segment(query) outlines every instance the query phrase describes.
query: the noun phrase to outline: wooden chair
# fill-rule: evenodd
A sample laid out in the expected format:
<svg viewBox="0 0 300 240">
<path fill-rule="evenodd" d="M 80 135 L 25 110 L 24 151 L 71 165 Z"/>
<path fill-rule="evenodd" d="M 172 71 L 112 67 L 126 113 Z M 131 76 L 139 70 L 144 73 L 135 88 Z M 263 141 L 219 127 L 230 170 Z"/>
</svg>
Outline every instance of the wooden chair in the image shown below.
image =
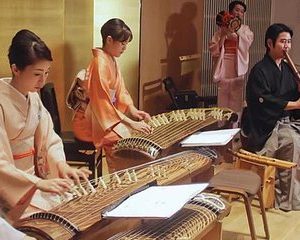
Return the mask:
<svg viewBox="0 0 300 240">
<path fill-rule="evenodd" d="M 257 196 L 259 201 L 266 238 L 269 239 L 270 237 L 266 215 L 261 189 L 262 185 L 260 176 L 254 172 L 249 170 L 239 169 L 229 169 L 225 170 L 222 170 L 211 178 L 208 189 L 209 191 L 219 193 L 225 193 L 234 194 L 238 195 L 242 197 L 245 205 L 248 221 L 249 226 L 252 240 L 257 240 L 254 223 L 251 206 L 251 203 L 255 196 Z"/>
<path fill-rule="evenodd" d="M 151 115 L 156 115 L 156 114 L 164 112 L 165 109 L 161 106 L 165 106 L 165 103 L 166 105 L 168 100 L 166 95 L 165 97 L 163 91 L 162 81 L 161 79 L 157 79 L 152 81 L 146 82 L 143 85 L 142 97 L 143 103 L 143 110 L 147 112 Z M 157 99 L 159 99 L 160 103 L 161 104 L 157 104 Z"/>
<path fill-rule="evenodd" d="M 275 175 L 277 169 L 290 169 L 294 168 L 298 164 L 290 162 L 281 160 L 274 158 L 263 156 L 258 155 L 254 153 L 249 152 L 240 148 L 238 152 L 234 152 L 230 150 L 231 154 L 235 157 L 235 162 L 236 168 L 243 169 L 247 169 L 255 172 L 261 177 L 262 183 L 262 192 L 263 200 L 265 208 L 273 208 L 275 201 Z"/>
<path fill-rule="evenodd" d="M 51 81 L 42 88 L 40 93 L 43 104 L 50 114 L 53 122 L 55 131 L 62 139 L 64 147 L 64 151 L 66 156 L 66 160 L 74 162 L 81 164 L 87 165 L 92 172 L 91 178 L 93 179 L 97 176 L 102 176 L 102 165 L 100 164 L 102 160 L 102 154 L 100 153 L 96 154 L 96 150 L 92 142 L 86 142 L 79 140 L 75 138 L 73 132 L 70 131 L 64 132 L 61 131 L 61 126 L 58 108 L 55 91 L 54 85 Z"/>
</svg>

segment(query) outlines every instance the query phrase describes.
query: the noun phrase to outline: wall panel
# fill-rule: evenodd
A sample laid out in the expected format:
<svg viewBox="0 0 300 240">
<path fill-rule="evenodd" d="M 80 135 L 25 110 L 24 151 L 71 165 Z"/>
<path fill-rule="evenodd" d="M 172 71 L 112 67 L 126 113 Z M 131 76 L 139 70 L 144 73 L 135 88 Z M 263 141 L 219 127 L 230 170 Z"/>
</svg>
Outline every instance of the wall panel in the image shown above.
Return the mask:
<svg viewBox="0 0 300 240">
<path fill-rule="evenodd" d="M 196 55 L 202 52 L 202 26 L 203 0 L 141 0 L 142 4 L 141 21 L 141 44 L 140 67 L 140 76 L 139 101 L 141 108 L 153 114 L 165 111 L 170 103 L 170 99 L 163 90 L 150 96 L 146 96 L 144 86 L 155 82 L 160 79 L 161 80 L 170 75 L 176 84 L 180 89 L 193 89 L 198 90 L 200 86 L 199 72 L 200 68 L 201 56 L 197 59 L 198 63 L 196 68 L 195 68 L 187 74 L 182 72 L 183 65 L 180 61 L 179 56 Z M 190 67 L 189 65 L 185 70 Z"/>
<path fill-rule="evenodd" d="M 70 129 L 70 123 L 71 115 L 67 111 L 65 103 L 65 95 L 69 87 L 73 77 L 79 68 L 86 66 L 89 58 L 90 60 L 89 52 L 92 45 L 93 7 L 93 0 L 84 1 L 76 0 L 45 0 L 41 1 L 37 0 L 1 0 L 0 9 L 1 13 L 0 18 L 0 77 L 11 75 L 7 57 L 7 52 L 12 38 L 17 31 L 24 28 L 31 30 L 41 37 L 47 44 L 51 50 L 54 59 L 49 77 L 49 81 L 53 81 L 57 91 L 57 97 L 61 119 L 63 129 Z"/>
</svg>

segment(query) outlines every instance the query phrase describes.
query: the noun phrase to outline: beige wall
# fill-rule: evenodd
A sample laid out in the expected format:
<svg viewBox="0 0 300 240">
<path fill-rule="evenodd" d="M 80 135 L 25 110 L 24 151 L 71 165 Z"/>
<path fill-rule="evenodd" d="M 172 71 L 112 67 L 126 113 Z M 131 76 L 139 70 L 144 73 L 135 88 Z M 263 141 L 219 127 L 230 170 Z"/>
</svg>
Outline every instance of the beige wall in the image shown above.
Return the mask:
<svg viewBox="0 0 300 240">
<path fill-rule="evenodd" d="M 64 77 L 64 69 L 62 68 L 64 59 L 64 47 L 63 43 L 64 29 L 64 1 L 60 0 L 53 0 L 38 1 L 30 0 L 26 1 L 20 0 L 13 1 L 9 0 L 1 0 L 0 11 L 1 12 L 0 17 L 0 39 L 1 45 L 0 76 L 10 76 L 10 70 L 7 59 L 7 50 L 10 44 L 11 39 L 18 30 L 25 28 L 31 30 L 41 37 L 47 44 L 52 51 L 52 53 L 54 60 L 49 77 L 50 80 L 54 81 L 56 86 L 63 92 L 64 90 L 64 85 L 62 80 Z M 58 94 L 58 100 L 63 101 L 63 94 Z M 60 108 L 62 117 L 63 119 L 64 115 L 63 108 Z"/>
<path fill-rule="evenodd" d="M 1 0 L 0 9 L 0 43 L 0 77 L 11 75 L 7 57 L 7 51 L 12 38 L 17 31 L 24 28 L 32 30 L 44 40 L 52 51 L 52 54 L 54 59 L 49 77 L 49 81 L 53 81 L 56 89 L 62 126 L 65 129 L 69 129 L 71 116 L 65 105 L 65 96 L 74 75 L 82 66 L 86 66 L 90 57 L 89 50 L 92 46 L 93 16 L 93 0 L 84 1 L 78 0 L 18 0 Z"/>
<path fill-rule="evenodd" d="M 182 66 L 179 60 L 179 56 L 198 54 L 202 52 L 202 41 L 203 1 L 201 0 L 142 0 L 141 33 L 141 47 L 140 70 L 140 97 L 139 99 L 140 107 L 152 114 L 165 111 L 168 104 L 170 104 L 170 100 L 166 93 L 162 92 L 148 96 L 144 96 L 144 84 L 157 80 L 163 79 L 167 76 L 171 76 L 179 88 L 184 89 L 200 89 L 200 81 L 198 76 L 192 76 L 188 78 L 182 78 Z M 199 71 L 201 64 L 201 54 L 198 60 L 198 69 L 193 72 Z"/>
<path fill-rule="evenodd" d="M 283 23 L 287 25 L 293 29 L 294 33 L 292 45 L 291 56 L 296 64 L 300 65 L 300 43 L 299 45 L 300 39 L 300 1 L 298 0 L 290 0 L 288 1 L 288 5 L 286 1 L 278 0 L 273 0 L 272 3 L 272 17 L 271 21 L 272 23 L 276 23 L 278 22 Z"/>
<path fill-rule="evenodd" d="M 71 124 L 72 112 L 66 107 L 65 98 L 74 77 L 79 70 L 87 66 L 91 58 L 91 48 L 94 46 L 101 46 L 101 40 L 99 32 L 103 23 L 109 19 L 115 17 L 121 18 L 129 25 L 133 32 L 134 38 L 128 47 L 126 52 L 119 60 L 123 75 L 128 89 L 137 105 L 138 100 L 138 81 L 139 47 L 140 1 L 136 0 L 125 1 L 121 0 L 112 0 L 108 1 L 100 0 L 25 0 L 1 0 L 0 11 L 0 43 L 0 77 L 6 76 L 10 76 L 10 70 L 7 58 L 7 50 L 10 44 L 11 39 L 18 30 L 25 28 L 32 30 L 44 40 L 52 51 L 54 60 L 49 78 L 55 85 L 62 127 L 65 131 L 71 129 Z"/>
<path fill-rule="evenodd" d="M 64 92 L 64 96 L 60 102 L 62 108 L 66 114 L 64 119 L 62 119 L 64 129 L 71 129 L 71 125 L 72 111 L 66 107 L 65 100 L 67 94 L 74 77 L 81 69 L 86 68 L 91 58 L 91 54 L 90 50 L 93 46 L 93 20 L 94 0 L 65 0 L 64 30 L 64 37 L 63 41 L 64 47 L 64 78 L 62 79 L 65 86 Z"/>
</svg>

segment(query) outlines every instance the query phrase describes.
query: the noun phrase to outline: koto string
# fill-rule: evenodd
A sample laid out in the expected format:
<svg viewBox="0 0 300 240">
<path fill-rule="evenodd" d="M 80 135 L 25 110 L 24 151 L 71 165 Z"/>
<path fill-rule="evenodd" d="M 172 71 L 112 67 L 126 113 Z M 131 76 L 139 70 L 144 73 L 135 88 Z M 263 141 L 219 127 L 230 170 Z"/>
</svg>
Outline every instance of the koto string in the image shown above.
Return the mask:
<svg viewBox="0 0 300 240">
<path fill-rule="evenodd" d="M 154 116 L 150 119 L 148 123 L 153 127 L 153 133 L 146 135 L 142 133 L 135 132 L 132 137 L 125 139 L 120 140 L 117 145 L 116 149 L 118 152 L 118 146 L 125 149 L 140 149 L 147 152 L 151 147 L 156 148 L 158 147 L 164 149 L 175 143 L 179 140 L 187 136 L 196 131 L 212 124 L 220 120 L 230 119 L 229 118 L 232 112 L 228 109 L 214 108 L 207 109 L 197 109 L 179 110 Z"/>
<path fill-rule="evenodd" d="M 118 175 L 123 175 L 119 178 L 121 179 L 121 184 L 117 183 L 117 182 L 113 174 L 107 175 L 110 180 L 109 185 L 108 183 L 109 188 L 105 190 L 101 185 L 99 179 L 98 182 L 97 192 L 88 194 L 81 197 L 76 198 L 62 207 L 53 209 L 51 212 L 55 212 L 63 216 L 67 214 L 66 218 L 68 218 L 81 229 L 86 226 L 88 222 L 94 221 L 98 221 L 100 218 L 100 213 L 103 208 L 110 205 L 117 199 L 130 193 L 131 192 L 128 188 L 132 182 L 128 181 L 127 177 L 124 170 L 118 172 Z M 180 160 L 184 157 L 179 156 L 174 159 L 167 159 L 162 164 L 162 160 L 156 162 L 157 167 L 164 167 L 166 171 L 169 170 L 169 174 L 173 172 L 177 172 L 182 168 L 179 163 L 175 165 L 176 160 Z M 128 171 L 135 169 L 138 179 L 142 179 L 146 177 L 149 179 L 149 170 L 142 166 L 141 166 L 127 170 Z M 144 164 L 146 166 L 153 165 L 155 168 L 155 162 Z M 145 181 L 140 181 L 140 184 L 135 183 L 133 184 L 143 186 Z M 91 180 L 90 184 L 95 183 L 95 180 Z M 88 188 L 89 184 L 85 184 L 84 187 Z M 187 154 L 190 155 L 197 155 L 195 153 L 193 154 Z M 90 211 L 93 207 L 93 212 Z M 92 212 L 88 215 L 87 212 Z M 188 156 L 185 158 L 189 158 Z"/>
</svg>

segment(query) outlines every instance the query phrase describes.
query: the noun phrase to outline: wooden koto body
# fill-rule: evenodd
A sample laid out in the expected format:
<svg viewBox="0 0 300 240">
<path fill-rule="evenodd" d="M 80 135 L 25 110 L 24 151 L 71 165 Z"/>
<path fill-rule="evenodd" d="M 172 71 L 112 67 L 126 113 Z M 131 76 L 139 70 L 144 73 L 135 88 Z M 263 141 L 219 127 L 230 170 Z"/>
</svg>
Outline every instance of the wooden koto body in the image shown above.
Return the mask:
<svg viewBox="0 0 300 240">
<path fill-rule="evenodd" d="M 146 156 L 151 159 L 155 159 L 163 149 L 166 149 L 182 139 L 197 131 L 220 121 L 229 121 L 236 116 L 230 109 L 224 108 L 196 108 L 194 109 L 187 109 L 177 110 L 153 116 L 151 118 L 147 123 L 153 128 L 153 132 L 150 134 L 145 134 L 138 132 L 134 132 L 131 137 L 119 140 L 113 148 L 113 154 L 117 156 L 128 156 L 133 154 Z"/>
<path fill-rule="evenodd" d="M 104 176 L 99 178 L 97 182 L 94 181 L 78 186 L 71 192 L 72 196 L 71 200 L 65 200 L 65 202 L 48 212 L 43 212 L 35 214 L 26 219 L 24 219 L 17 223 L 16 227 L 20 230 L 38 239 L 47 239 L 51 240 L 56 239 L 62 240 L 69 239 L 79 239 L 82 234 L 92 228 L 101 228 L 109 223 L 109 221 L 101 218 L 101 213 L 108 208 L 116 204 L 138 189 L 154 181 L 159 185 L 167 185 L 182 181 L 183 179 L 192 177 L 211 167 L 211 159 L 195 151 L 185 151 L 180 153 L 164 158 L 128 169 Z"/>
<path fill-rule="evenodd" d="M 216 240 L 221 238 L 217 237 L 216 232 L 213 238 L 206 236 L 210 231 L 214 231 L 214 225 L 218 224 L 223 218 L 229 214 L 230 208 L 227 202 L 219 196 L 213 194 L 203 193 L 198 195 L 200 197 L 190 201 L 180 211 L 170 218 L 165 220 L 151 221 L 136 228 L 116 235 L 108 240 L 139 240 L 145 239 L 150 240 L 155 239 L 159 240 L 180 239 L 186 239 L 190 240 L 203 238 Z"/>
</svg>

